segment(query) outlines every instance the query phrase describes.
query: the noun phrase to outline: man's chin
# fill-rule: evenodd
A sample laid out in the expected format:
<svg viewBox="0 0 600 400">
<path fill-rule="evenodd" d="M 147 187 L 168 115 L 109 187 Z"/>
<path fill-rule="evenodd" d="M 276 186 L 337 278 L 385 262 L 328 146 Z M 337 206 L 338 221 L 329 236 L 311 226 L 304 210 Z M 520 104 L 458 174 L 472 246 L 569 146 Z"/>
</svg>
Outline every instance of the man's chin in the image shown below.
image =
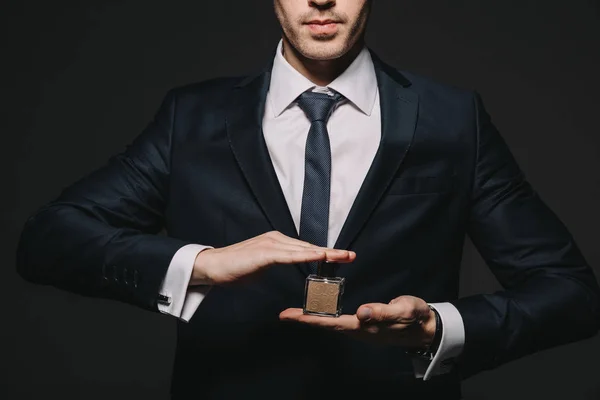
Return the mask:
<svg viewBox="0 0 600 400">
<path fill-rule="evenodd" d="M 310 59 L 317 60 L 327 60 L 334 59 L 338 58 L 344 54 L 344 45 L 334 40 L 311 40 L 311 42 L 303 46 L 302 52 L 304 56 Z"/>
<path fill-rule="evenodd" d="M 335 32 L 331 33 L 312 33 L 311 32 L 310 37 L 313 41 L 320 42 L 328 42 L 333 41 L 339 36 L 339 32 Z"/>
</svg>

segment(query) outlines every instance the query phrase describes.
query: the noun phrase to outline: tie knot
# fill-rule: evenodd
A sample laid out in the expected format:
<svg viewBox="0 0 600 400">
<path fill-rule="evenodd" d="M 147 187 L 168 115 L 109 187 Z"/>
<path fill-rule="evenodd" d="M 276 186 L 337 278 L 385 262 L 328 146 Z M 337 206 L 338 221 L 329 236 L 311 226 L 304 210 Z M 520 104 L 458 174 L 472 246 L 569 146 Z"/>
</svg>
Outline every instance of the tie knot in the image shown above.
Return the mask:
<svg viewBox="0 0 600 400">
<path fill-rule="evenodd" d="M 297 99 L 297 103 L 304 112 L 311 122 L 318 121 L 322 121 L 327 122 L 332 112 L 335 105 L 343 98 L 341 94 L 335 92 L 333 96 L 325 93 L 306 91 L 301 94 Z"/>
</svg>

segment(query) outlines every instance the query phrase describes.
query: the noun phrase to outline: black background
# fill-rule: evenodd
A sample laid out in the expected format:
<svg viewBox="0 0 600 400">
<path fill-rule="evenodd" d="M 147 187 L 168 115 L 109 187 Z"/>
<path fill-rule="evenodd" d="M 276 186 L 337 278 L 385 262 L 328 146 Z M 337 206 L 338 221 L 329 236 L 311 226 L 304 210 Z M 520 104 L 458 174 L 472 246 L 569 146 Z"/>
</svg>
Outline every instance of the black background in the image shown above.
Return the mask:
<svg viewBox="0 0 600 400">
<path fill-rule="evenodd" d="M 280 35 L 270 0 L 204 1 L 112 1 L 2 1 L 2 75 L 1 214 L 2 239 L 1 300 L 3 315 L 0 333 L 0 397 L 7 399 L 59 398 L 64 399 L 167 399 L 175 340 L 175 320 L 170 316 L 155 314 L 115 301 L 88 298 L 22 281 L 15 272 L 14 255 L 19 233 L 27 216 L 73 181 L 104 163 L 110 155 L 120 151 L 149 121 L 166 91 L 174 86 L 217 76 L 246 73 L 259 67 L 271 57 Z M 600 133 L 598 128 L 600 81 L 600 6 L 593 0 L 546 1 L 522 0 L 485 1 L 477 0 L 427 1 L 376 0 L 367 35 L 368 44 L 385 60 L 396 66 L 465 88 L 477 89 L 531 183 L 571 231 L 588 261 L 600 275 L 600 249 L 597 230 L 600 223 Z M 467 379 L 463 384 L 464 399 L 600 399 L 600 382 L 596 360 L 600 355 L 600 336 L 542 352 Z M 460 291 L 463 295 L 494 290 L 500 287 L 470 243 L 466 245 Z"/>
</svg>

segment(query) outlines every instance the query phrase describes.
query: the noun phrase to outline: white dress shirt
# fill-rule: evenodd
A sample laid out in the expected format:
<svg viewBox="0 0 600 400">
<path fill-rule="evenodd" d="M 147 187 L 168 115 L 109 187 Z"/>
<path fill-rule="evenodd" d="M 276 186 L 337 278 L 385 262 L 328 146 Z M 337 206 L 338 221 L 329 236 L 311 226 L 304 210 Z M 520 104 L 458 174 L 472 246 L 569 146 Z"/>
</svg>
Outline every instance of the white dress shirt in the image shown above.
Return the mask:
<svg viewBox="0 0 600 400">
<path fill-rule="evenodd" d="M 317 86 L 291 66 L 283 56 L 280 40 L 273 64 L 269 90 L 267 94 L 262 128 L 270 157 L 298 233 L 304 177 L 305 149 L 310 122 L 294 100 L 304 91 L 311 90 L 332 94 L 331 89 L 340 93 L 346 98 L 334 110 L 327 123 L 331 149 L 331 186 L 328 234 L 328 247 L 333 247 L 377 151 L 381 135 L 381 119 L 378 87 L 373 64 L 369 51 L 365 47 L 347 69 L 325 88 Z M 188 245 L 183 247 L 174 255 L 160 289 L 160 294 L 169 298 L 170 304 L 160 302 L 158 306 L 161 312 L 175 316 L 187 323 L 210 290 L 210 286 L 188 286 L 196 256 L 200 251 L 213 246 L 199 245 Z M 464 325 L 458 310 L 450 303 L 431 304 L 440 315 L 443 327 L 441 342 L 437 352 L 431 361 L 416 357 L 413 362 L 416 377 L 426 380 L 431 376 L 449 371 L 452 367 L 443 361 L 460 355 L 464 342 Z"/>
</svg>

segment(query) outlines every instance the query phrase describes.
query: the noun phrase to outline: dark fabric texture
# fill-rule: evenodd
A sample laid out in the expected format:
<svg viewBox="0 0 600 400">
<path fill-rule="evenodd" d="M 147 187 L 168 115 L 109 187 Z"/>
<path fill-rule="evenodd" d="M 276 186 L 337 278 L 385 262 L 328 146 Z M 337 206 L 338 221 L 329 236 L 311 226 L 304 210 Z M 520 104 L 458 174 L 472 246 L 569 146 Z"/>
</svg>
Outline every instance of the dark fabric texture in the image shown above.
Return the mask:
<svg viewBox="0 0 600 400">
<path fill-rule="evenodd" d="M 428 302 L 453 302 L 463 318 L 466 336 L 463 355 L 455 360 L 454 372 L 425 382 L 414 378 L 411 361 L 402 348 L 365 343 L 336 332 L 279 322 L 278 314 L 288 307 L 302 307 L 305 279 L 309 271 L 306 265 L 275 265 L 251 281 L 212 288 L 188 324 L 178 320 L 176 352 L 171 387 L 174 398 L 332 398 L 331 393 L 357 393 L 363 386 L 399 398 L 459 398 L 461 379 L 543 349 L 590 337 L 598 332 L 600 321 L 600 291 L 593 274 L 569 232 L 529 184 L 475 92 L 450 87 L 410 73 L 396 71 L 373 54 L 382 114 L 382 135 L 378 150 L 334 247 L 356 251 L 355 262 L 338 266 L 336 274 L 346 279 L 342 312 L 352 314 L 365 302 L 387 302 L 400 295 L 414 295 Z M 266 147 L 261 126 L 271 67 L 269 63 L 261 73 L 247 77 L 215 79 L 170 90 L 151 125 L 122 153 L 112 158 L 107 165 L 64 190 L 58 198 L 35 213 L 24 228 L 18 250 L 18 271 L 25 279 L 92 296 L 110 298 L 157 312 L 156 295 L 173 255 L 183 244 L 196 243 L 222 247 L 274 230 L 294 238 L 298 236 Z M 505 290 L 458 299 L 459 270 L 465 235 L 471 239 Z"/>
<path fill-rule="evenodd" d="M 331 171 L 331 151 L 327 126 L 327 122 L 336 105 L 342 98 L 338 92 L 331 96 L 327 94 L 307 91 L 298 96 L 297 103 L 311 122 L 307 138 L 305 152 L 305 168 L 303 192 L 301 206 L 301 215 L 299 227 L 299 238 L 317 246 L 327 247 L 330 199 Z M 310 273 L 316 274 L 320 271 L 317 262 L 309 262 Z"/>
</svg>

